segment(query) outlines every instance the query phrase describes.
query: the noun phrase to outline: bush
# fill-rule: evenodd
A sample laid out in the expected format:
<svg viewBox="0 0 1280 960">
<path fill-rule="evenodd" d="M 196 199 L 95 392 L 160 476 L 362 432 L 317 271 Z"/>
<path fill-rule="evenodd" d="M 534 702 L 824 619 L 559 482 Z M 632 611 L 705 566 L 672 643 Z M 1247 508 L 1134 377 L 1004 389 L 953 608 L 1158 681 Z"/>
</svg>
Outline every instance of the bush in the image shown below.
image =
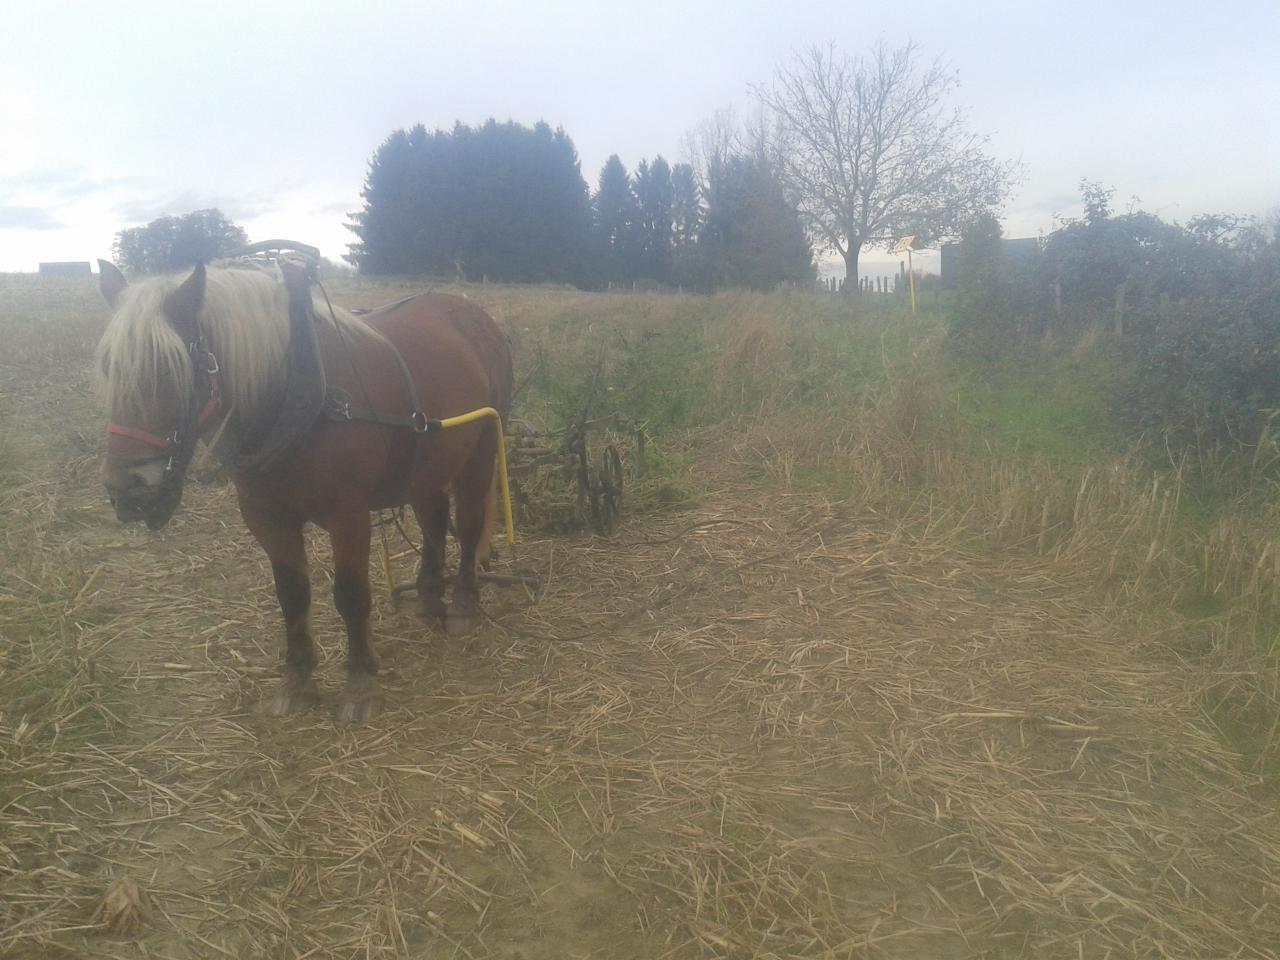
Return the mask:
<svg viewBox="0 0 1280 960">
<path fill-rule="evenodd" d="M 1169 446 L 1178 451 L 1191 445 L 1256 444 L 1273 412 L 1280 408 L 1280 244 L 1273 238 L 1252 250 L 1236 249 L 1231 271 L 1235 286 L 1226 292 L 1146 304 L 1135 312 L 1132 336 L 1126 339 L 1123 352 L 1129 362 L 1130 384 L 1124 395 L 1123 418 L 1136 429 L 1161 435 Z"/>
<path fill-rule="evenodd" d="M 959 249 L 956 307 L 951 326 L 952 342 L 981 357 L 1025 356 L 1030 346 L 1039 359 L 1052 340 L 1094 344 L 1121 363 L 1116 420 L 1179 455 L 1187 449 L 1256 444 L 1274 411 L 1280 410 L 1280 220 L 1264 226 L 1229 216 L 1200 216 L 1183 226 L 1141 211 L 1111 216 L 1111 190 L 1083 182 L 1085 216 L 1063 222 L 1034 259 L 1011 261 L 994 218 L 979 219 L 964 232 Z M 1115 337 L 1116 311 L 1123 303 L 1123 334 Z"/>
<path fill-rule="evenodd" d="M 1027 334 L 1038 331 L 1044 311 L 1040 258 L 1014 263 L 1006 254 L 998 221 L 993 216 L 983 216 L 969 226 L 962 235 L 959 250 L 956 308 L 952 323 L 952 336 L 963 348 L 985 355 L 1000 355 L 1025 340 Z"/>
</svg>

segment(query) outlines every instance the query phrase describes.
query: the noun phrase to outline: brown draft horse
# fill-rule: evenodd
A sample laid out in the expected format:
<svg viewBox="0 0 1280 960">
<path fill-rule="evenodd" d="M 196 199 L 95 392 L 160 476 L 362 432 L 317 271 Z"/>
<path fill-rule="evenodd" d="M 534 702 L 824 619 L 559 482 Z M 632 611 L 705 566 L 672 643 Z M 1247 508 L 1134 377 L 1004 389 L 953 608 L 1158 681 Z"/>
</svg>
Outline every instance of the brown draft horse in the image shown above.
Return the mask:
<svg viewBox="0 0 1280 960">
<path fill-rule="evenodd" d="M 424 534 L 417 582 L 419 603 L 426 616 L 443 617 L 451 636 L 474 627 L 480 618 L 476 565 L 486 557 L 495 514 L 497 431 L 491 420 L 414 437 L 412 429 L 319 417 L 304 430 L 284 458 L 267 469 L 234 465 L 232 472 L 242 518 L 271 561 L 287 639 L 282 681 L 265 708 L 276 716 L 307 708 L 320 699 L 313 675 L 316 659 L 309 619 L 311 590 L 302 529 L 310 521 L 328 532 L 334 553 L 334 601 L 348 632 L 347 677 L 337 712 L 340 720 L 366 721 L 379 711 L 378 664 L 370 638 L 370 511 L 410 504 Z M 145 521 L 153 530 L 166 524 L 180 503 L 184 473 L 198 437 L 222 445 L 227 434 L 248 451 L 275 421 L 284 395 L 289 334 L 289 301 L 280 271 L 198 266 L 185 280 L 153 279 L 129 286 L 117 268 L 100 260 L 102 293 L 114 311 L 97 356 L 112 420 L 102 478 L 121 521 Z M 512 367 L 507 339 L 487 313 L 466 299 L 426 293 L 360 318 L 322 303 L 311 304 L 327 381 L 373 412 L 403 417 L 413 411 L 409 375 L 423 408 L 441 419 L 490 405 L 506 417 L 512 394 Z M 454 495 L 461 560 L 450 606 L 444 604 L 444 563 L 450 492 Z"/>
</svg>

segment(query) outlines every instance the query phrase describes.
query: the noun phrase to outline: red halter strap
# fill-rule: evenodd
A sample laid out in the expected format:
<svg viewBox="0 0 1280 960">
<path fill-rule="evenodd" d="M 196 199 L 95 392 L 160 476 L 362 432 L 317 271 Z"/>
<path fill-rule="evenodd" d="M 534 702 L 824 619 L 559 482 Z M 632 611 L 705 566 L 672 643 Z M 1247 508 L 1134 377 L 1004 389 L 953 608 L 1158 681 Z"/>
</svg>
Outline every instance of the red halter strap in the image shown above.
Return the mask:
<svg viewBox="0 0 1280 960">
<path fill-rule="evenodd" d="M 124 437 L 163 451 L 168 450 L 173 444 L 173 439 L 158 436 L 141 430 L 128 427 L 114 423 L 109 423 L 107 430 L 109 435 Z"/>
</svg>

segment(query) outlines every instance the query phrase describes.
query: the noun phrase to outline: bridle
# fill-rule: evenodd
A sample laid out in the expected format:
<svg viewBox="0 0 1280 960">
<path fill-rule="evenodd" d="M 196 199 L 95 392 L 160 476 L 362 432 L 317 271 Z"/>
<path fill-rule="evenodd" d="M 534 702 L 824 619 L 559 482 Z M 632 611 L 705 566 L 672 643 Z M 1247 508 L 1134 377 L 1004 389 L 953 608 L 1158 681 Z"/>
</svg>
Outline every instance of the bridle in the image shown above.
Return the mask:
<svg viewBox="0 0 1280 960">
<path fill-rule="evenodd" d="M 193 369 L 193 390 L 185 416 L 169 435 L 161 436 L 113 422 L 108 425 L 108 435 L 123 437 L 155 449 L 157 453 L 143 460 L 167 459 L 160 488 L 182 483 L 200 437 L 210 423 L 223 414 L 223 397 L 220 368 L 216 356 L 206 348 L 197 322 L 194 339 L 186 345 Z"/>
</svg>

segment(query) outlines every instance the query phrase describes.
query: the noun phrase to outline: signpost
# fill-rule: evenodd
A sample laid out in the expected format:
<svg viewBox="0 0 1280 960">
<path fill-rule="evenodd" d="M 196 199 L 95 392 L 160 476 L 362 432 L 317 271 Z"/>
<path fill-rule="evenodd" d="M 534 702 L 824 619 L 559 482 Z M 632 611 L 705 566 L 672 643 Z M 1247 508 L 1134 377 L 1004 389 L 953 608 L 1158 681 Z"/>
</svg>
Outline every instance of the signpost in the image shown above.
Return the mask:
<svg viewBox="0 0 1280 960">
<path fill-rule="evenodd" d="M 911 255 L 916 236 L 912 235 L 900 239 L 896 244 L 892 252 L 896 254 L 906 253 L 908 258 L 908 270 L 912 312 L 914 316 L 917 312 L 917 303 L 914 282 L 914 273 Z"/>
</svg>

